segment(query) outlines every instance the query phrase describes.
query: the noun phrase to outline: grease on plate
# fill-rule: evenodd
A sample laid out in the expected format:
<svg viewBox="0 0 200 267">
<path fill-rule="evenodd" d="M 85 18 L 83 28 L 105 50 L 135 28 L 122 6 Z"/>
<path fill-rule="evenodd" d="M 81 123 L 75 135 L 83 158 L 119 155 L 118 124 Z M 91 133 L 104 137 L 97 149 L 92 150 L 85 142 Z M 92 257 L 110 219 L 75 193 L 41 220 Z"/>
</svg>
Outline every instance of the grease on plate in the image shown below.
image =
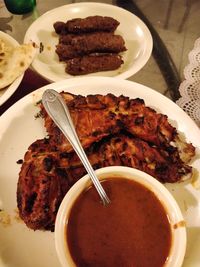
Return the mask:
<svg viewBox="0 0 200 267">
<path fill-rule="evenodd" d="M 0 224 L 4 226 L 5 227 L 12 225 L 11 224 L 11 217 L 6 211 L 2 210 L 0 210 Z"/>
<path fill-rule="evenodd" d="M 181 221 L 173 225 L 173 228 L 176 229 L 180 228 L 181 227 L 185 227 L 186 226 L 186 222 L 185 221 Z"/>
</svg>

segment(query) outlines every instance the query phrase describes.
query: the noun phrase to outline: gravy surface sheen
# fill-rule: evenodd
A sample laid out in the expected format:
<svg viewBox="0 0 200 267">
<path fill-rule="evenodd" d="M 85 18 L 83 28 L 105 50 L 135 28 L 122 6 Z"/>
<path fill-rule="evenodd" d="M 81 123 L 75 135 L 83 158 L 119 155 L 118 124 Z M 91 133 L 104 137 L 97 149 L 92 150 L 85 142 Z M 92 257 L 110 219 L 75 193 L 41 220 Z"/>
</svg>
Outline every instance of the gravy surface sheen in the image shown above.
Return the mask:
<svg viewBox="0 0 200 267">
<path fill-rule="evenodd" d="M 131 180 L 119 177 L 102 181 L 102 184 L 112 203 L 107 206 L 102 205 L 98 194 L 93 186 L 84 191 L 75 202 L 71 210 L 66 231 L 68 247 L 76 266 L 81 267 L 159 267 L 164 266 L 170 251 L 171 241 L 171 229 L 165 209 L 155 195 L 149 189 L 138 183 Z"/>
</svg>

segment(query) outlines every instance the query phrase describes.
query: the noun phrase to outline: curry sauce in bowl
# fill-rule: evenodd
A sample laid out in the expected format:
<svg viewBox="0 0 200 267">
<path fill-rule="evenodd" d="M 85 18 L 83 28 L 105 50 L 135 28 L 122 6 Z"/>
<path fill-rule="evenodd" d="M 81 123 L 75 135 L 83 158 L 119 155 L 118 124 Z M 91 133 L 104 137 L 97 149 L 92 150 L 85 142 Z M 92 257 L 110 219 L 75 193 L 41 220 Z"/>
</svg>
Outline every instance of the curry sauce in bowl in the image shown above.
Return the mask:
<svg viewBox="0 0 200 267">
<path fill-rule="evenodd" d="M 126 167 L 108 167 L 97 170 L 97 174 L 111 202 L 108 206 L 103 206 L 96 190 L 91 184 L 90 179 L 87 175 L 77 182 L 67 194 L 64 199 L 59 209 L 56 221 L 55 234 L 57 252 L 62 265 L 65 266 L 75 266 L 79 267 L 90 266 L 94 267 L 135 266 L 147 267 L 152 266 L 156 267 L 169 266 L 181 266 L 185 254 L 186 238 L 186 233 L 184 224 L 180 224 L 183 220 L 181 213 L 178 206 L 173 198 L 166 188 L 152 177 L 140 171 Z M 175 225 L 182 225 L 176 229 Z"/>
</svg>

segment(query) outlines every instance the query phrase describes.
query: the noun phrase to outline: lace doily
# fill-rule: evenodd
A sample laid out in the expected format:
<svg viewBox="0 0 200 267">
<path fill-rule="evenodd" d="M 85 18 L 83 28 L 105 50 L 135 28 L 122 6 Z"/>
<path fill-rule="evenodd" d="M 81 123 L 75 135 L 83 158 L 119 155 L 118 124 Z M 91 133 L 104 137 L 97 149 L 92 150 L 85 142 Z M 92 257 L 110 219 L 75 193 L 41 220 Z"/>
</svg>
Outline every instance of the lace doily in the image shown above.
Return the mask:
<svg viewBox="0 0 200 267">
<path fill-rule="evenodd" d="M 195 42 L 193 50 L 189 53 L 189 64 L 185 67 L 184 71 L 184 75 L 185 79 L 180 85 L 179 89 L 181 96 L 181 97 L 176 103 L 194 120 L 200 128 L 200 38 L 198 38 Z"/>
</svg>

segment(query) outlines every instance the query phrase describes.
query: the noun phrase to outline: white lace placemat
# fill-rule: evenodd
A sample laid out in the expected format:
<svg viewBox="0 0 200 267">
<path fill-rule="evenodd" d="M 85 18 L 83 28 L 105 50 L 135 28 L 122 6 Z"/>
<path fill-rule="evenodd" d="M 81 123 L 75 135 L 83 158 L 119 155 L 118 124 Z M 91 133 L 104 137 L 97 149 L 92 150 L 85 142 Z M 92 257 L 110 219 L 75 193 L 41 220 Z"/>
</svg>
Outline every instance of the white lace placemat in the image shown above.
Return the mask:
<svg viewBox="0 0 200 267">
<path fill-rule="evenodd" d="M 189 64 L 185 67 L 184 71 L 184 75 L 185 79 L 180 85 L 179 89 L 181 96 L 181 97 L 176 103 L 194 120 L 200 128 L 200 38 L 198 38 L 195 42 L 193 50 L 189 53 Z"/>
</svg>

